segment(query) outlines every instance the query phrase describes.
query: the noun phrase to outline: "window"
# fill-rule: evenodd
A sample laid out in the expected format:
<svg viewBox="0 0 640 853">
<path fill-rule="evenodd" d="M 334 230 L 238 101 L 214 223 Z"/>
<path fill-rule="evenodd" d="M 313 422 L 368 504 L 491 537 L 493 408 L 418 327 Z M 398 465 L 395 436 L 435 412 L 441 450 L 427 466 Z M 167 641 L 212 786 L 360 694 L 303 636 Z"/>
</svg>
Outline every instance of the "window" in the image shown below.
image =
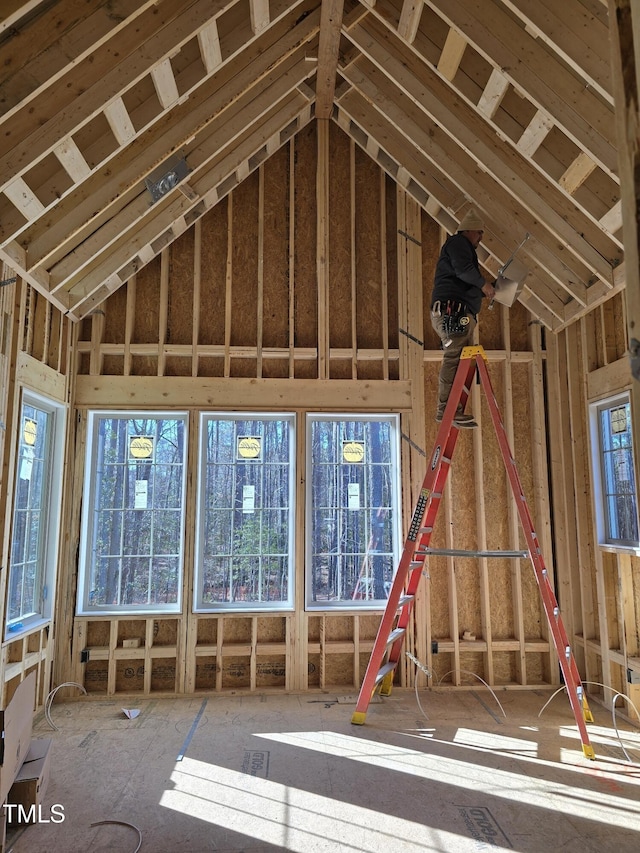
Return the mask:
<svg viewBox="0 0 640 853">
<path fill-rule="evenodd" d="M 629 398 L 625 395 L 599 404 L 591 409 L 595 420 L 599 463 L 596 479 L 603 513 L 597 513 L 600 540 L 609 544 L 636 546 L 638 542 L 638 520 L 632 437 L 631 412 Z"/>
<path fill-rule="evenodd" d="M 165 611 L 174 612 L 180 610 L 184 535 L 185 453 L 187 426 L 186 415 L 138 413 L 91 413 L 89 419 L 85 493 L 88 497 L 85 505 L 83 525 L 82 559 L 79 612 Z"/>
<path fill-rule="evenodd" d="M 294 415 L 246 415 L 211 414 L 201 416 L 200 474 L 197 543 L 197 573 L 195 609 L 201 611 L 220 609 L 280 609 L 293 607 L 293 587 L 292 580 L 294 515 Z"/>
<path fill-rule="evenodd" d="M 61 406 L 25 391 L 21 403 L 12 527 L 6 628 L 8 636 L 51 616 L 58 543 L 63 445 L 64 410 Z"/>
<path fill-rule="evenodd" d="M 398 421 L 396 416 L 367 416 L 347 418 L 335 415 L 309 415 L 307 425 L 307 608 L 326 609 L 332 607 L 366 607 L 380 609 L 388 596 L 399 554 L 399 534 Z"/>
</svg>

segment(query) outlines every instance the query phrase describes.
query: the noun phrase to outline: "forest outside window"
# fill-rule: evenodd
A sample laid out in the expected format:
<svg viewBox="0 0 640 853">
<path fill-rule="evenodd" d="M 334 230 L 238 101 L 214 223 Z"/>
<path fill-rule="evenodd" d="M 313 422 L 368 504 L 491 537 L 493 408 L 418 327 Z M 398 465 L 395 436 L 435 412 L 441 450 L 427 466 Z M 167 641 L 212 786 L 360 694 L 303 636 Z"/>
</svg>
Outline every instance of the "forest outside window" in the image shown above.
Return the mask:
<svg viewBox="0 0 640 853">
<path fill-rule="evenodd" d="M 16 463 L 6 624 L 6 638 L 51 617 L 59 534 L 64 409 L 53 402 L 24 391 L 21 404 Z"/>
<path fill-rule="evenodd" d="M 196 611 L 292 609 L 293 605 L 294 482 L 295 420 L 292 414 L 220 414 L 204 414 L 201 419 L 200 442 L 198 524 L 196 536 L 197 576 L 194 606 Z"/>
<path fill-rule="evenodd" d="M 399 556 L 399 432 L 397 416 L 308 415 L 307 439 L 307 607 L 311 609 L 346 608 L 382 608 L 386 602 Z"/>
<path fill-rule="evenodd" d="M 110 612 L 180 611 L 183 560 L 187 415 L 171 413 L 94 413 L 89 415 L 84 518 L 79 610 L 83 613 Z"/>
<path fill-rule="evenodd" d="M 599 403 L 591 409 L 595 424 L 594 434 L 597 438 L 598 462 L 596 477 L 600 498 L 601 512 L 597 513 L 600 542 L 607 544 L 636 547 L 638 543 L 638 513 L 632 435 L 631 408 L 628 394 Z"/>
</svg>

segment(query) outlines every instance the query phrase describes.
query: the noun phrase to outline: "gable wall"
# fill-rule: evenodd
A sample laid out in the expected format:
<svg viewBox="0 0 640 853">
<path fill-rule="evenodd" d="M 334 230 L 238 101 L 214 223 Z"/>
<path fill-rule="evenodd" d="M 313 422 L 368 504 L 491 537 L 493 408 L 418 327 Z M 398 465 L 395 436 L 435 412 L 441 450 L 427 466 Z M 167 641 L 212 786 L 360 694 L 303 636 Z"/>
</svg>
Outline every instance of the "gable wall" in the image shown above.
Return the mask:
<svg viewBox="0 0 640 853">
<path fill-rule="evenodd" d="M 78 422 L 75 478 L 80 483 L 87 410 L 92 407 L 174 405 L 192 411 L 191 441 L 195 441 L 198 411 L 250 407 L 304 411 L 308 409 L 402 412 L 403 510 L 405 530 L 414 507 L 436 431 L 433 415 L 441 351 L 428 317 L 428 300 L 442 234 L 429 216 L 333 123 L 315 122 L 254 171 L 218 205 L 138 273 L 78 328 L 76 402 Z M 300 596 L 295 614 L 188 615 L 189 594 L 181 617 L 161 619 L 60 618 L 58 677 L 77 681 L 96 692 L 226 689 L 358 687 L 381 615 L 352 611 L 305 614 Z M 464 683 L 467 669 L 496 684 L 555 683 L 556 677 L 533 574 L 527 561 L 436 557 L 430 559 L 430 581 L 421 588 L 409 648 L 447 682 Z M 542 397 L 543 335 L 520 304 L 482 313 L 479 340 L 488 353 L 492 382 L 515 446 L 523 484 L 541 521 L 539 535 L 550 544 Z M 509 497 L 498 448 L 479 389 L 474 389 L 474 410 L 485 422 L 485 430 L 460 436 L 447 497 L 441 509 L 431 546 L 473 550 L 520 547 L 516 519 L 506 511 Z M 192 579 L 194 505 L 189 506 L 185 591 Z M 75 594 L 75 565 L 61 586 L 61 597 L 72 602 Z M 144 647 L 133 662 L 121 642 L 138 635 Z M 77 554 L 80 497 L 74 506 L 72 553 Z M 304 584 L 304 554 L 300 547 L 296 568 L 296 586 Z M 151 637 L 165 634 L 160 657 Z M 400 676 L 410 684 L 415 674 L 410 665 Z M 80 663 L 80 652 L 89 648 L 89 663 Z M 466 630 L 476 640 L 460 640 Z"/>
</svg>

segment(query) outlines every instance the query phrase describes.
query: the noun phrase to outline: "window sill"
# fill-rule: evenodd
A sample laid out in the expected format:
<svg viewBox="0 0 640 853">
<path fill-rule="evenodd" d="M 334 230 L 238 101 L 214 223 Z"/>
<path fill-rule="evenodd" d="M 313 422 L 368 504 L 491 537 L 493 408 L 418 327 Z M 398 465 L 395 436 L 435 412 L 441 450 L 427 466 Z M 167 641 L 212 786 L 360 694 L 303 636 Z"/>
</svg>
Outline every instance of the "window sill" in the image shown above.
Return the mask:
<svg viewBox="0 0 640 853">
<path fill-rule="evenodd" d="M 640 545 L 634 546 L 615 545 L 607 543 L 599 543 L 599 547 L 601 551 L 609 553 L 614 553 L 629 554 L 635 556 L 640 556 Z"/>
<path fill-rule="evenodd" d="M 18 639 L 22 639 L 27 635 L 42 629 L 44 627 L 51 624 L 51 618 L 33 618 L 35 619 L 25 621 L 21 626 L 15 630 L 11 631 L 5 627 L 4 644 L 10 643 Z"/>
</svg>

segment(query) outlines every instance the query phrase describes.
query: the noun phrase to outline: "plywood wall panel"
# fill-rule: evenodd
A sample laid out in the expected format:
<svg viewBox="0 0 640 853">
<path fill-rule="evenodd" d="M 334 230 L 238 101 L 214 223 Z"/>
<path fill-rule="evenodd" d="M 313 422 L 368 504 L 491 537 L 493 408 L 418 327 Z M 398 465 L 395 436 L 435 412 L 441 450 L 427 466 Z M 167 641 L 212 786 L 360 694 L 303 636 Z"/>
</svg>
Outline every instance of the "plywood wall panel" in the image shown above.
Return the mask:
<svg viewBox="0 0 640 853">
<path fill-rule="evenodd" d="M 264 213 L 263 270 L 264 274 L 263 293 L 263 346 L 286 348 L 289 342 L 289 146 L 285 146 L 267 160 L 264 166 Z M 286 377 L 288 373 L 287 361 L 283 361 L 285 372 L 278 372 L 275 364 L 269 369 L 269 374 Z M 263 371 L 266 376 L 267 365 L 263 364 Z"/>
<path fill-rule="evenodd" d="M 382 348 L 385 342 L 383 338 L 382 294 L 381 269 L 382 261 L 381 252 L 387 249 L 380 234 L 381 204 L 385 202 L 381 197 L 381 185 L 378 166 L 357 146 L 355 152 L 356 173 L 355 178 L 355 247 L 357 294 L 356 311 L 355 316 L 358 348 Z"/>
<path fill-rule="evenodd" d="M 223 346 L 225 339 L 225 287 L 227 268 L 228 218 L 228 201 L 225 197 L 201 219 L 200 280 L 200 288 L 198 340 L 200 344 L 207 345 L 215 344 Z M 207 376 L 222 376 L 222 366 L 218 361 L 218 370 L 214 370 L 208 358 L 204 363 Z"/>
<path fill-rule="evenodd" d="M 126 321 L 127 309 L 127 292 L 128 284 L 113 292 L 115 293 L 109 298 L 108 312 L 103 309 L 97 309 L 104 311 L 104 324 L 102 336 L 102 342 L 108 344 L 115 344 L 122 341 L 122 336 Z"/>
<path fill-rule="evenodd" d="M 316 138 L 314 128 L 310 126 L 302 130 L 295 138 L 295 167 L 294 171 L 295 191 L 295 205 L 294 209 L 296 250 L 294 270 L 295 290 L 295 345 L 315 348 L 317 344 L 317 281 L 315 261 L 316 255 L 316 182 L 315 165 L 317 161 Z M 296 376 L 303 378 L 317 375 L 317 367 L 312 363 L 298 364 L 296 366 Z"/>
<path fill-rule="evenodd" d="M 329 305 L 328 309 L 329 323 L 329 344 L 331 348 L 349 348 L 353 347 L 352 332 L 353 298 L 352 285 L 352 245 L 352 186 L 351 141 L 332 122 L 329 137 L 329 157 L 331 165 L 331 178 L 329 188 Z M 351 362 L 350 361 L 347 365 L 331 365 L 331 376 L 335 378 L 352 378 Z M 356 264 L 361 261 L 356 256 Z"/>
<path fill-rule="evenodd" d="M 258 249 L 259 210 L 258 193 L 258 172 L 253 172 L 233 191 L 232 246 L 232 291 L 231 314 L 231 345 L 257 345 Z M 242 370 L 238 375 L 250 375 Z"/>
<path fill-rule="evenodd" d="M 169 247 L 169 284 L 167 297 L 167 326 L 165 339 L 168 344 L 191 345 L 193 337 L 194 248 L 194 229 L 190 228 Z M 189 362 L 186 368 L 189 372 L 191 366 Z"/>
<path fill-rule="evenodd" d="M 508 311 L 508 321 L 510 341 L 510 348 L 515 351 L 519 351 L 526 352 L 529 348 L 529 329 L 532 322 L 535 322 L 527 310 L 521 303 L 516 301 L 510 308 L 500 308 L 500 311 Z M 498 310 L 497 304 L 493 310 Z"/>
<path fill-rule="evenodd" d="M 161 257 L 157 256 L 140 270 L 137 274 L 136 301 L 132 339 L 132 343 L 157 343 L 159 330 L 158 323 L 158 307 L 160 303 L 160 275 Z M 109 305 L 106 310 L 111 310 Z"/>
</svg>

